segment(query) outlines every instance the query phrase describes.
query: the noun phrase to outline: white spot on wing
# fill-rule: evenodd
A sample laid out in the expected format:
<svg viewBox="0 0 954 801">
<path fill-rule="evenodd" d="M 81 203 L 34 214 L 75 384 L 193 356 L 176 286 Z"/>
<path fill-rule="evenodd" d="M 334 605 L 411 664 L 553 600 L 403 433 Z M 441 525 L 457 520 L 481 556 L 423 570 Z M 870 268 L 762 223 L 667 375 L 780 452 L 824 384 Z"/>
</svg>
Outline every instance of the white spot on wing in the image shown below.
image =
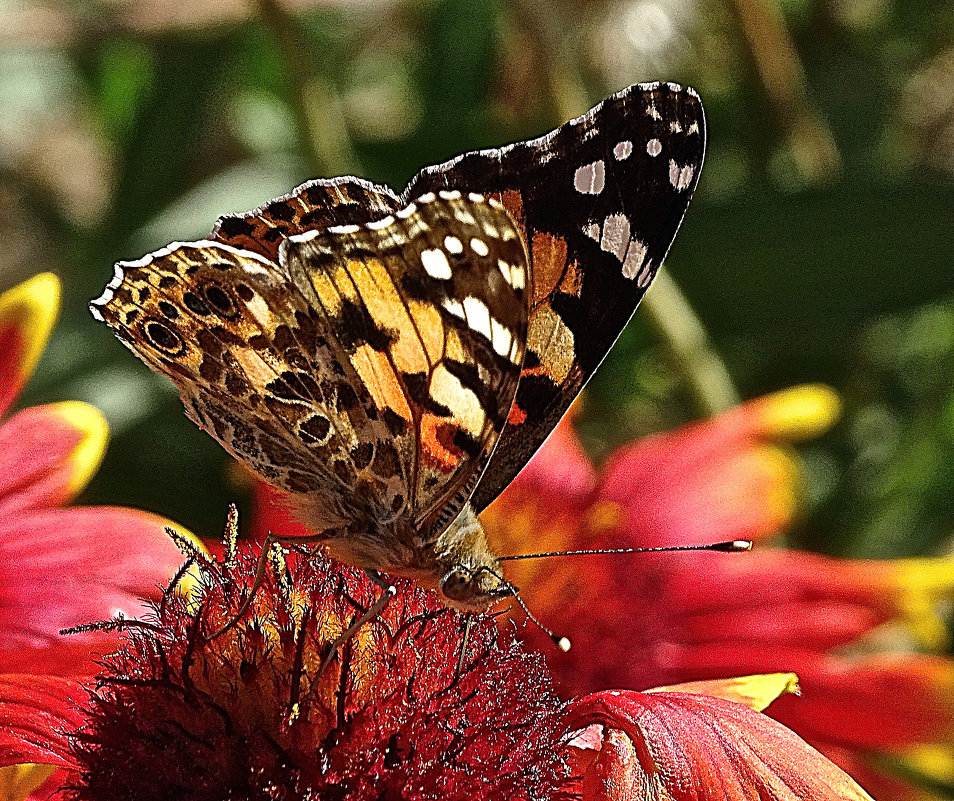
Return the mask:
<svg viewBox="0 0 954 801">
<path fill-rule="evenodd" d="M 657 138 L 652 138 L 647 142 L 646 149 L 648 155 L 652 157 L 658 156 L 662 151 L 662 142 Z"/>
<path fill-rule="evenodd" d="M 473 330 L 485 336 L 489 341 L 493 341 L 492 337 L 491 318 L 488 307 L 479 299 L 473 296 L 467 296 L 463 302 L 463 308 L 468 326 Z"/>
<path fill-rule="evenodd" d="M 622 273 L 625 278 L 632 279 L 636 277 L 644 264 L 647 252 L 647 247 L 644 243 L 637 239 L 633 238 L 630 242 L 622 267 Z"/>
<path fill-rule="evenodd" d="M 400 218 L 405 219 L 416 213 L 417 207 L 415 203 L 411 203 L 406 207 L 400 210 L 395 215 Z"/>
<path fill-rule="evenodd" d="M 458 200 L 462 197 L 460 191 L 456 190 L 442 190 L 438 193 L 440 197 L 445 200 Z"/>
<path fill-rule="evenodd" d="M 430 249 L 421 252 L 421 261 L 425 270 L 432 278 L 444 280 L 451 278 L 452 274 L 450 266 L 446 256 L 440 249 Z"/>
<path fill-rule="evenodd" d="M 492 317 L 490 318 L 491 330 L 491 341 L 493 349 L 501 356 L 507 356 L 510 350 L 513 338 L 510 332 L 498 321 Z"/>
<path fill-rule="evenodd" d="M 605 162 L 601 159 L 577 168 L 574 175 L 574 186 L 577 191 L 583 194 L 590 194 L 597 195 L 602 191 L 605 185 Z"/>
<path fill-rule="evenodd" d="M 353 224 L 346 225 L 331 226 L 325 230 L 329 233 L 337 235 L 347 235 L 356 233 L 361 230 L 360 226 Z"/>
<path fill-rule="evenodd" d="M 684 191 L 689 188 L 692 182 L 694 174 L 694 166 L 690 164 L 681 167 L 671 158 L 669 174 L 671 185 L 678 191 Z"/>
<path fill-rule="evenodd" d="M 622 140 L 614 146 L 613 153 L 615 158 L 620 161 L 627 159 L 631 154 L 633 150 L 633 143 L 629 140 Z"/>
<path fill-rule="evenodd" d="M 470 240 L 470 245 L 473 251 L 483 258 L 489 254 L 489 249 L 486 243 L 481 239 L 475 237 Z"/>
<path fill-rule="evenodd" d="M 394 216 L 389 215 L 379 220 L 373 221 L 367 223 L 367 228 L 371 230 L 378 230 L 390 226 L 394 221 Z"/>
<path fill-rule="evenodd" d="M 450 298 L 445 298 L 442 303 L 443 308 L 450 313 L 459 318 L 464 319 L 465 313 L 463 306 L 458 300 Z"/>
<path fill-rule="evenodd" d="M 509 263 L 502 259 L 498 259 L 498 266 L 506 281 L 516 289 L 520 290 L 524 288 L 525 284 L 525 271 L 518 265 Z"/>
<path fill-rule="evenodd" d="M 644 289 L 648 286 L 655 274 L 652 262 L 647 261 L 637 277 L 637 284 L 639 287 Z"/>
<path fill-rule="evenodd" d="M 606 216 L 604 223 L 600 243 L 601 250 L 612 253 L 622 262 L 628 246 L 630 233 L 630 223 L 625 214 L 617 213 Z"/>
<path fill-rule="evenodd" d="M 448 252 L 457 255 L 463 252 L 463 245 L 460 239 L 455 236 L 449 235 L 444 238 L 444 245 Z"/>
<path fill-rule="evenodd" d="M 585 235 L 597 242 L 600 242 L 601 229 L 600 225 L 597 221 L 591 221 L 581 229 Z"/>
</svg>

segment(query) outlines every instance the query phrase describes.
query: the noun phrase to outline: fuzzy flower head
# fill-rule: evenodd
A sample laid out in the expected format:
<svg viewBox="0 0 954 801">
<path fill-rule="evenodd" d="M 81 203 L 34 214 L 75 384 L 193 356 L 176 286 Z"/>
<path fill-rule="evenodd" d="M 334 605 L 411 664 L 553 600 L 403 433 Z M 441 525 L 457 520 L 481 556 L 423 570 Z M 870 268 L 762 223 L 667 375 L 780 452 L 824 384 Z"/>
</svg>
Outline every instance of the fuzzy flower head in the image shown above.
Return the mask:
<svg viewBox="0 0 954 801">
<path fill-rule="evenodd" d="M 461 619 L 425 592 L 404 584 L 380 613 L 332 652 L 333 643 L 386 592 L 355 570 L 335 565 L 322 557 L 272 561 L 248 613 L 220 636 L 211 636 L 234 619 L 251 584 L 257 559 L 244 551 L 221 565 L 205 563 L 206 586 L 200 597 L 171 596 L 156 608 L 156 621 L 133 631 L 122 648 L 107 660 L 91 699 L 87 720 L 73 744 L 79 799 L 289 799 L 510 799 L 559 798 L 571 779 L 560 743 L 560 709 L 538 658 L 521 649 L 512 636 L 501 635 L 492 619 L 478 619 L 472 629 L 459 678 L 455 675 L 462 644 Z"/>
</svg>

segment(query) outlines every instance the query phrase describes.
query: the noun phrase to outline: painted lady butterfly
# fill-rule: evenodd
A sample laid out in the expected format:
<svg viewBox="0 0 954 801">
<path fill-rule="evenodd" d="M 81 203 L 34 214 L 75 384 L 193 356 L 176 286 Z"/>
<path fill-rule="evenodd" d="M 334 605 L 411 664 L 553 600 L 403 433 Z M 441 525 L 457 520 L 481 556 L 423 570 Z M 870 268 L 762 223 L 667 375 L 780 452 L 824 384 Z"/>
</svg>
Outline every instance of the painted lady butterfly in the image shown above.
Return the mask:
<svg viewBox="0 0 954 801">
<path fill-rule="evenodd" d="M 176 383 L 188 416 L 267 481 L 289 493 L 302 518 L 333 556 L 357 566 L 407 576 L 440 591 L 446 604 L 476 611 L 511 593 L 476 516 L 509 484 L 552 430 L 630 319 L 672 242 L 700 173 L 705 141 L 703 110 L 696 92 L 666 83 L 632 86 L 541 138 L 468 154 L 422 170 L 402 193 L 352 177 L 311 181 L 251 212 L 221 217 L 207 240 L 173 244 L 135 261 L 117 263 L 115 277 L 91 307 L 146 364 Z"/>
</svg>

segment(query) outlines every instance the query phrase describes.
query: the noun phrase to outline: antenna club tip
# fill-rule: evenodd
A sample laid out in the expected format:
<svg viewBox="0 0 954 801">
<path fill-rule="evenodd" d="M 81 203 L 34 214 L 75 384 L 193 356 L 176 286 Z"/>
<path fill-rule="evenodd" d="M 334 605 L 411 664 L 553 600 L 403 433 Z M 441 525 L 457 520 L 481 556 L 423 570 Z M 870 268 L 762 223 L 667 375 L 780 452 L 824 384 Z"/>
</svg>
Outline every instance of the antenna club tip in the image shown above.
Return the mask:
<svg viewBox="0 0 954 801">
<path fill-rule="evenodd" d="M 731 540 L 733 541 L 718 543 L 717 549 L 721 551 L 752 551 L 752 540 Z"/>
<path fill-rule="evenodd" d="M 552 639 L 555 644 L 562 652 L 566 653 L 570 651 L 572 647 L 572 644 L 569 638 L 565 636 L 560 636 L 554 635 Z"/>
</svg>

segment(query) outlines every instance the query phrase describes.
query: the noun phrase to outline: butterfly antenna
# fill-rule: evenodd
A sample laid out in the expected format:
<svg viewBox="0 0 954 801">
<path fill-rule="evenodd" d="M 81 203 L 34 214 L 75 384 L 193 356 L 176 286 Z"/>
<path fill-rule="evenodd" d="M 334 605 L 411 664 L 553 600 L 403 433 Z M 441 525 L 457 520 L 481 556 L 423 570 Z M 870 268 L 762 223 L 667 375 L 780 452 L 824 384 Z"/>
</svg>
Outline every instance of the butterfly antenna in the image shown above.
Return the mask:
<svg viewBox="0 0 954 801">
<path fill-rule="evenodd" d="M 511 592 L 512 596 L 524 612 L 528 619 L 550 638 L 553 643 L 564 653 L 571 650 L 572 644 L 569 638 L 564 635 L 557 635 L 534 616 L 519 594 L 519 589 L 494 571 L 489 571 L 499 579 Z"/>
<path fill-rule="evenodd" d="M 497 561 L 507 561 L 567 556 L 578 556 L 658 552 L 703 551 L 738 552 L 752 550 L 753 543 L 748 540 L 735 540 L 701 545 L 664 546 L 629 548 L 570 550 L 506 556 L 499 557 Z"/>
</svg>

